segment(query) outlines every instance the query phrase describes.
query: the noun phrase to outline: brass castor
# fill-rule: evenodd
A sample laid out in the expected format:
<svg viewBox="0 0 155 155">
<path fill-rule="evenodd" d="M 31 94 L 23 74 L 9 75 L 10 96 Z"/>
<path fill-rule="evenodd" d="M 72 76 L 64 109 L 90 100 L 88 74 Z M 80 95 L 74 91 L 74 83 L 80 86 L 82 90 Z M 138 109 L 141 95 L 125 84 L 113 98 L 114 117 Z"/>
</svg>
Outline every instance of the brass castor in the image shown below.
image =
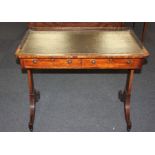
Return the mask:
<svg viewBox="0 0 155 155">
<path fill-rule="evenodd" d="M 130 132 L 131 130 L 131 124 L 129 125 L 127 125 L 127 131 Z"/>
<path fill-rule="evenodd" d="M 29 129 L 32 133 L 33 131 L 33 125 L 31 124 L 29 124 Z"/>
<path fill-rule="evenodd" d="M 127 131 L 130 132 L 131 130 L 131 128 L 127 127 Z"/>
</svg>

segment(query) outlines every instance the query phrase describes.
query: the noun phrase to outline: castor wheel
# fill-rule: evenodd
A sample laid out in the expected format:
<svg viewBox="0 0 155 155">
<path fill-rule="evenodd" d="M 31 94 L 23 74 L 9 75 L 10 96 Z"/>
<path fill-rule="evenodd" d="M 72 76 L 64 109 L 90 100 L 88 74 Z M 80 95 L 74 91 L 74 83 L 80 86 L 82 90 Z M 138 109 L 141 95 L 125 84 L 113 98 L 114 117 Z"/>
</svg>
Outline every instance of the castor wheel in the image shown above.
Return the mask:
<svg viewBox="0 0 155 155">
<path fill-rule="evenodd" d="M 27 125 L 29 126 L 29 129 L 32 133 L 33 131 L 33 125 L 31 124 Z"/>
<path fill-rule="evenodd" d="M 125 102 L 125 94 L 121 89 L 118 94 L 118 98 L 119 98 L 121 102 Z"/>
<path fill-rule="evenodd" d="M 131 130 L 131 128 L 129 127 L 127 127 L 127 131 L 130 132 Z"/>
<path fill-rule="evenodd" d="M 36 90 L 35 91 L 35 100 L 37 103 L 40 99 L 40 92 Z"/>
<path fill-rule="evenodd" d="M 127 131 L 130 132 L 131 130 L 131 124 L 127 126 Z"/>
</svg>

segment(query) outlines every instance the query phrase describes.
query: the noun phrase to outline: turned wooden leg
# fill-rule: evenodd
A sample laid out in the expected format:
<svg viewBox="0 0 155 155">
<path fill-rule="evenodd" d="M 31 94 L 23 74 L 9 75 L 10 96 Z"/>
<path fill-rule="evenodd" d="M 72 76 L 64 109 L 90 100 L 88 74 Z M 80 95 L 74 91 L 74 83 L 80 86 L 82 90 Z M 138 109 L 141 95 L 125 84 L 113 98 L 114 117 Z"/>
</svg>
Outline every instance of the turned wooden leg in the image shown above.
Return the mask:
<svg viewBox="0 0 155 155">
<path fill-rule="evenodd" d="M 40 98 L 40 94 L 38 90 L 37 92 L 34 87 L 33 77 L 32 70 L 28 69 L 30 70 L 27 70 L 28 74 L 28 79 L 29 93 L 30 107 L 29 105 L 30 111 L 30 117 L 28 127 L 29 125 L 29 130 L 32 131 L 33 131 L 33 127 L 35 115 L 35 108 L 36 102 L 38 102 Z"/>
<path fill-rule="evenodd" d="M 124 107 L 125 117 L 127 125 L 127 131 L 130 131 L 131 127 L 132 123 L 131 125 L 130 114 L 130 99 L 131 95 L 132 83 L 134 75 L 134 70 L 129 70 L 129 71 L 126 84 L 125 90 L 122 92 L 121 90 L 119 93 L 119 97 L 122 102 L 124 102 Z"/>
</svg>

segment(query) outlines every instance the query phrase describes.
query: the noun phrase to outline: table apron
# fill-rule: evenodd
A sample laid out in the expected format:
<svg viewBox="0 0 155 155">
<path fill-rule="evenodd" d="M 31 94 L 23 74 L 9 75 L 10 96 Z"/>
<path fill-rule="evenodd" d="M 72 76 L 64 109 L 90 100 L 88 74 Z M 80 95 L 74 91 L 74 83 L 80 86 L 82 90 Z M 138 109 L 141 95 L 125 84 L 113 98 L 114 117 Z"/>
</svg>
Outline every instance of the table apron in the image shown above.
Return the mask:
<svg viewBox="0 0 155 155">
<path fill-rule="evenodd" d="M 58 58 L 53 58 L 55 59 L 49 58 L 50 59 L 36 58 L 31 59 L 25 58 L 27 59 L 20 59 L 20 63 L 22 68 L 25 69 L 141 69 L 144 59 L 142 58 L 95 58 L 97 59 L 89 58 L 82 58 L 78 59 L 72 58 L 74 59 Z"/>
</svg>

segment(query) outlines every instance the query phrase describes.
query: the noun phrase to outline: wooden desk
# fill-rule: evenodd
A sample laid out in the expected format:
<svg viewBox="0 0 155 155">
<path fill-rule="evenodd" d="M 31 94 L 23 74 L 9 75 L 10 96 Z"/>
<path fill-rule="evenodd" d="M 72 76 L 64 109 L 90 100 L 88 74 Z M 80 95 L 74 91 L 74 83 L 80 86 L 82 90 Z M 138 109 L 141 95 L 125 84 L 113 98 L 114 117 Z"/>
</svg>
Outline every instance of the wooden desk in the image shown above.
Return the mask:
<svg viewBox="0 0 155 155">
<path fill-rule="evenodd" d="M 132 84 L 134 74 L 134 70 L 141 69 L 145 58 L 149 55 L 148 51 L 144 48 L 140 41 L 138 40 L 133 31 L 127 28 L 118 28 L 92 27 L 68 27 L 66 28 L 33 28 L 29 29 L 18 47 L 16 52 L 16 56 L 20 61 L 21 68 L 27 70 L 28 76 L 29 95 L 30 101 L 30 115 L 29 128 L 32 132 L 34 123 L 35 111 L 35 107 L 36 103 L 39 99 L 40 95 L 38 91 L 34 88 L 34 84 L 32 70 L 39 69 L 120 69 L 125 69 L 129 71 L 126 86 L 124 91 L 119 92 L 120 99 L 124 104 L 125 117 L 128 131 L 131 129 L 130 110 L 130 100 Z"/>
</svg>

